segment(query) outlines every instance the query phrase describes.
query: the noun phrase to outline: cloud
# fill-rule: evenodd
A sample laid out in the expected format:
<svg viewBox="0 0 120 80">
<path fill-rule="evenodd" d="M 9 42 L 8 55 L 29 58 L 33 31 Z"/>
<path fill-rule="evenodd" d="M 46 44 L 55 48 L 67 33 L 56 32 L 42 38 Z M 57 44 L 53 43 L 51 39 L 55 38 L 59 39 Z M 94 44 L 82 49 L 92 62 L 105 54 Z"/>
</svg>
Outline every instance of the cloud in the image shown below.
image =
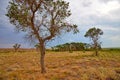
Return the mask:
<svg viewBox="0 0 120 80">
<path fill-rule="evenodd" d="M 93 3 L 88 0 L 86 1 L 88 2 L 83 1 L 82 4 L 84 7 L 90 7 L 92 4 Z"/>
<path fill-rule="evenodd" d="M 102 28 L 100 29 L 107 31 L 112 31 L 119 32 L 120 28 L 113 27 L 109 26 L 105 26 L 101 27 L 98 28 Z"/>
<path fill-rule="evenodd" d="M 78 24 L 88 25 L 93 24 L 99 24 L 103 23 L 107 22 L 105 23 L 111 22 L 109 23 L 117 21 L 118 23 L 118 19 L 120 22 L 120 17 L 118 17 L 120 14 L 117 12 L 120 11 L 120 4 L 118 2 L 114 1 L 111 2 L 107 4 L 100 3 L 98 0 L 93 0 L 95 1 L 91 0 L 78 0 L 72 1 L 74 0 L 69 0 L 70 4 L 70 7 L 72 14 L 70 18 L 70 21 Z M 91 6 L 87 7 L 81 5 L 83 5 L 83 1 L 85 3 L 90 3 Z M 116 9 L 116 13 L 114 12 Z M 74 5 L 76 6 L 73 6 Z M 117 14 L 119 15 L 116 15 Z"/>
<path fill-rule="evenodd" d="M 10 29 L 11 27 L 13 30 L 13 25 L 11 24 L 10 23 L 8 18 L 5 14 L 7 13 L 7 9 L 6 9 L 10 0 L 0 0 L 0 6 L 1 4 L 0 11 L 0 29 L 4 28 L 2 27 Z"/>
<path fill-rule="evenodd" d="M 116 42 L 120 41 L 120 36 L 118 35 L 114 36 L 109 37 L 110 40 L 112 40 L 112 42 Z"/>
<path fill-rule="evenodd" d="M 120 0 L 99 0 L 100 2 L 104 2 L 105 4 L 112 1 L 116 1 L 120 3 Z"/>
<path fill-rule="evenodd" d="M 109 34 L 103 35 L 101 41 L 102 39 L 103 45 L 103 47 L 120 47 L 119 44 L 120 46 L 120 35 L 119 37 L 120 32 L 119 34 L 115 34 L 115 32 L 113 35 Z M 113 32 L 112 31 L 112 33 L 113 33 Z"/>
<path fill-rule="evenodd" d="M 120 0 L 73 0 L 75 1 L 71 0 L 67 0 L 69 3 L 70 1 L 70 7 L 72 14 L 70 18 L 69 17 L 69 21 L 74 23 L 78 25 L 80 30 L 83 33 L 79 33 L 83 35 L 84 35 L 86 31 L 90 28 L 95 27 L 97 27 L 103 30 L 104 32 L 104 34 L 101 40 L 102 40 L 104 44 L 103 45 L 104 47 L 108 46 L 106 47 L 113 46 L 119 46 L 119 44 L 115 44 L 120 42 L 120 34 L 119 36 L 120 32 Z M 116 35 L 117 37 L 114 36 Z M 113 43 L 112 45 L 110 44 Z M 83 40 L 82 38 L 81 40 Z"/>
<path fill-rule="evenodd" d="M 65 34 L 60 38 L 58 38 L 54 41 L 50 42 L 48 46 L 59 44 L 63 44 L 64 43 L 73 41 L 82 42 L 87 42 L 90 40 L 85 38 L 84 39 L 84 35 L 86 31 L 90 28 L 95 27 L 97 27 L 103 30 L 104 31 L 104 35 L 102 37 L 103 46 L 106 47 L 112 46 L 116 46 L 120 47 L 120 28 L 120 0 L 66 0 L 64 1 L 70 2 L 70 7 L 69 7 L 72 13 L 72 15 L 66 20 L 74 24 L 77 24 L 80 31 L 81 32 L 75 35 L 74 35 L 71 33 Z M 23 44 L 24 47 L 24 41 L 23 39 L 24 35 L 23 33 L 17 34 L 14 33 L 14 26 L 10 24 L 8 19 L 5 15 L 7 11 L 6 8 L 8 4 L 9 0 L 0 0 L 0 6 L 1 4 L 0 11 L 0 33 L 1 31 L 0 38 L 0 44 L 7 47 L 7 45 L 10 46 L 10 44 L 14 44 L 16 42 Z"/>
</svg>

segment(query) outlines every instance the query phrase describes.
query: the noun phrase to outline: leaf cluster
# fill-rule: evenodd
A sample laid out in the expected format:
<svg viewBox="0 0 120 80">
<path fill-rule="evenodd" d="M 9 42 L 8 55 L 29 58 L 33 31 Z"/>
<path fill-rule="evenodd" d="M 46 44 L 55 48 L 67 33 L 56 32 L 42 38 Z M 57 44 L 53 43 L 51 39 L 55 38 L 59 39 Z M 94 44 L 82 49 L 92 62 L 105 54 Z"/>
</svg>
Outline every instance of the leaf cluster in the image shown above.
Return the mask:
<svg viewBox="0 0 120 80">
<path fill-rule="evenodd" d="M 18 31 L 23 31 L 27 33 L 26 36 L 27 40 L 28 39 L 36 41 L 34 39 L 38 40 L 39 42 L 42 41 L 42 42 L 51 40 L 53 38 L 61 34 L 62 33 L 73 31 L 75 33 L 79 32 L 77 28 L 77 25 L 69 23 L 66 20 L 66 18 L 70 16 L 71 14 L 70 10 L 68 9 L 69 7 L 69 3 L 65 1 L 61 0 L 13 0 L 9 2 L 9 4 L 8 9 L 7 7 L 8 13 L 5 15 L 8 16 L 10 21 L 15 27 Z"/>
</svg>

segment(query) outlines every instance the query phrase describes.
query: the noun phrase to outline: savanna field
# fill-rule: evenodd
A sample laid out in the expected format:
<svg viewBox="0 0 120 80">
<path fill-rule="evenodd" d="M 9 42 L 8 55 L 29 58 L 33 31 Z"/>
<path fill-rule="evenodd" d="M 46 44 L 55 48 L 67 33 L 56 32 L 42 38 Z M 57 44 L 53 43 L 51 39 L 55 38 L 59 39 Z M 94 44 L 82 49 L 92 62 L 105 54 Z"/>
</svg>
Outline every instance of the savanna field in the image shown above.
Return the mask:
<svg viewBox="0 0 120 80">
<path fill-rule="evenodd" d="M 40 65 L 40 54 L 33 49 L 26 49 L 20 50 L 17 52 L 15 52 L 11 49 L 0 49 L 0 80 L 120 80 L 120 50 L 107 50 L 101 51 L 99 52 L 99 56 L 92 56 L 93 52 L 94 51 L 85 51 L 87 52 L 79 51 L 73 51 L 73 53 L 69 53 L 68 51 L 64 52 L 46 51 L 45 62 L 47 73 L 43 74 L 41 74 Z"/>
</svg>

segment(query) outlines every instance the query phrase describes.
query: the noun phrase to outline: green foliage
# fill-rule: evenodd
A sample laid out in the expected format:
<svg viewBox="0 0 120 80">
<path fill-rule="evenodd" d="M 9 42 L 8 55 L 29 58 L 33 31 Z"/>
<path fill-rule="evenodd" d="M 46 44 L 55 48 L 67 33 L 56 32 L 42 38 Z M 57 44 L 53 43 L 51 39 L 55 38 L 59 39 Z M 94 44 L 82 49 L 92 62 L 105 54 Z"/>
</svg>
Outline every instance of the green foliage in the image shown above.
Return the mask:
<svg viewBox="0 0 120 80">
<path fill-rule="evenodd" d="M 28 24 L 28 19 L 26 18 L 30 17 L 28 15 L 28 10 L 30 9 L 26 8 L 25 9 L 23 8 L 25 7 L 21 6 L 13 1 L 9 2 L 9 5 L 7 9 L 8 9 L 8 13 L 5 15 L 9 17 L 10 21 L 10 23 L 11 23 L 16 26 L 16 30 L 17 28 L 19 32 L 21 29 L 21 31 L 25 31 L 27 26 L 28 26 L 29 22 Z M 21 3 L 21 5 L 22 5 L 22 4 Z"/>
<path fill-rule="evenodd" d="M 98 51 L 101 47 L 101 42 L 99 41 L 100 35 L 103 35 L 103 31 L 101 29 L 93 27 L 94 28 L 90 28 L 86 33 L 84 36 L 90 38 L 92 41 L 92 46 L 94 50 L 95 48 L 95 55 L 98 55 Z"/>
<path fill-rule="evenodd" d="M 21 45 L 16 43 L 16 44 L 13 45 L 13 47 L 15 51 L 15 52 L 19 50 L 17 49 L 19 49 Z"/>
<path fill-rule="evenodd" d="M 35 45 L 33 46 L 37 48 L 41 46 L 39 44 L 35 44 L 37 45 Z"/>
<path fill-rule="evenodd" d="M 40 44 L 39 43 L 33 46 L 36 48 L 37 52 L 41 51 L 40 50 Z"/>
<path fill-rule="evenodd" d="M 90 45 L 86 43 L 82 43 L 76 42 L 78 43 L 75 42 L 71 42 L 73 43 L 67 43 L 60 45 L 59 45 L 52 47 L 52 50 L 55 51 L 70 51 L 70 52 L 74 51 L 87 50 L 90 48 Z"/>
<path fill-rule="evenodd" d="M 103 35 L 103 31 L 101 29 L 93 27 L 93 28 L 90 29 L 86 32 L 85 37 L 96 38 L 98 39 L 99 37 L 99 35 Z"/>
<path fill-rule="evenodd" d="M 44 0 L 38 0 L 40 1 L 34 0 L 30 1 L 30 0 L 13 0 L 9 2 L 9 5 L 7 9 L 8 11 L 6 15 L 7 16 L 9 17 L 11 23 L 16 26 L 16 30 L 21 31 L 27 32 L 26 38 L 31 40 L 35 41 L 34 39 L 46 41 L 50 40 L 55 37 L 59 35 L 64 32 L 68 32 L 73 31 L 74 33 L 78 32 L 77 25 L 71 24 L 65 21 L 67 17 L 69 17 L 71 14 L 70 10 L 68 9 L 69 3 L 65 1 L 61 0 L 48 0 L 50 1 Z"/>
</svg>

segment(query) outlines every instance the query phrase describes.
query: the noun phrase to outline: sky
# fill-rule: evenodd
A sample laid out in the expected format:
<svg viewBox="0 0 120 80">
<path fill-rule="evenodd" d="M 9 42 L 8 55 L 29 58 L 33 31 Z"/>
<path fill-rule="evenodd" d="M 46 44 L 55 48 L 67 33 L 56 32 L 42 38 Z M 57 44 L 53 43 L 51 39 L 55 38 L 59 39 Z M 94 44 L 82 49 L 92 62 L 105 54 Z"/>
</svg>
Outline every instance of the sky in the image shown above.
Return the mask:
<svg viewBox="0 0 120 80">
<path fill-rule="evenodd" d="M 99 28 L 104 31 L 104 35 L 102 35 L 100 40 L 102 41 L 102 47 L 120 47 L 120 0 L 64 0 L 70 3 L 69 8 L 70 9 L 72 14 L 67 20 L 69 22 L 73 24 L 79 25 L 78 26 L 78 30 L 79 28 L 80 33 L 75 34 L 69 33 L 65 34 L 60 36 L 60 38 L 56 38 L 55 40 L 51 41 L 45 45 L 48 47 L 54 46 L 58 44 L 62 44 L 68 42 L 83 42 L 90 43 L 89 39 L 84 37 L 84 35 L 88 29 L 94 27 Z M 9 0 L 0 0 L 0 48 L 12 48 L 13 44 L 17 43 L 21 44 L 21 47 L 24 48 L 31 48 L 34 46 L 28 42 L 24 39 L 24 35 L 26 35 L 22 32 L 18 33 L 14 31 L 15 26 L 11 24 L 10 23 L 8 17 L 5 16 L 5 15 L 7 12 L 6 8 L 7 8 Z"/>
</svg>

